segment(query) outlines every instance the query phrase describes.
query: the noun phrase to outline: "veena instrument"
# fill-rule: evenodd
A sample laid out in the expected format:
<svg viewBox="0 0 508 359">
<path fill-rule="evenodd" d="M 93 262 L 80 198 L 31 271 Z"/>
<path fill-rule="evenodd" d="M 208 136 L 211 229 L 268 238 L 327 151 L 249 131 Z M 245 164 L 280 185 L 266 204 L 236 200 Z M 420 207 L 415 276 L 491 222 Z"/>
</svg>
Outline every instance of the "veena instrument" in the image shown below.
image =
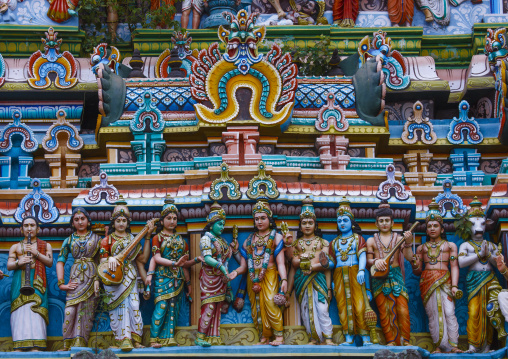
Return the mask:
<svg viewBox="0 0 508 359">
<path fill-rule="evenodd" d="M 378 270 L 374 264 L 371 267 L 370 272 L 372 277 L 375 278 L 382 279 L 386 277 L 389 273 L 390 261 L 393 256 L 400 247 L 405 241 L 403 238 L 402 240 L 398 242 L 388 254 L 383 258 L 380 259 L 385 262 L 386 268 L 386 270 L 382 271 Z M 411 233 L 419 223 L 418 221 L 413 224 L 409 230 Z"/>
<path fill-rule="evenodd" d="M 114 256 L 118 261 L 119 263 L 116 267 L 115 271 L 110 271 L 108 260 L 105 261 L 99 264 L 97 271 L 97 273 L 102 282 L 107 285 L 117 285 L 121 284 L 124 276 L 124 267 L 126 259 L 129 254 L 146 234 L 148 232 L 149 224 L 147 224 L 137 235 L 118 255 Z M 151 221 L 155 224 L 160 220 L 158 219 L 154 219 Z"/>
</svg>

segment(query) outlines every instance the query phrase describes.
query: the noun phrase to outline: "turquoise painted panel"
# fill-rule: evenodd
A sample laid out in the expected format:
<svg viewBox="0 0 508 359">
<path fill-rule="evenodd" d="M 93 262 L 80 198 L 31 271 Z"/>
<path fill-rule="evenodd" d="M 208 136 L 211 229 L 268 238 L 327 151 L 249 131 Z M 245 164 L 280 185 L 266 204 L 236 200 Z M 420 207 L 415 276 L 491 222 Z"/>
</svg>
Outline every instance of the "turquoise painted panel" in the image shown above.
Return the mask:
<svg viewBox="0 0 508 359">
<path fill-rule="evenodd" d="M 14 111 L 20 111 L 23 119 L 25 120 L 30 119 L 57 119 L 56 112 L 63 109 L 67 114 L 66 119 L 80 119 L 82 114 L 83 109 L 83 105 L 0 105 L 0 119 L 11 119 L 13 115 Z"/>
<path fill-rule="evenodd" d="M 374 170 L 385 171 L 387 166 L 393 163 L 393 159 L 389 158 L 368 158 L 352 157 L 347 167 L 347 170 Z"/>
</svg>

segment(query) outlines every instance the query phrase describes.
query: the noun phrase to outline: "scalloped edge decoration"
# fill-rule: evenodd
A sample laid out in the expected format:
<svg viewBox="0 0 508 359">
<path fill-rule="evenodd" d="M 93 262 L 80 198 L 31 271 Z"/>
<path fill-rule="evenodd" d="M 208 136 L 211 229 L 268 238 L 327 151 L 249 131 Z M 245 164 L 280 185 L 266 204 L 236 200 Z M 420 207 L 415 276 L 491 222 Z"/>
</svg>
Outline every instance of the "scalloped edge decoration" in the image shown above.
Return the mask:
<svg viewBox="0 0 508 359">
<path fill-rule="evenodd" d="M 19 224 L 27 216 L 34 216 L 42 224 L 47 224 L 55 222 L 59 217 L 59 211 L 55 206 L 53 199 L 41 189 L 41 183 L 38 178 L 34 178 L 31 182 L 33 189 L 30 193 L 23 197 L 14 214 L 14 218 Z M 39 206 L 39 211 L 34 210 Z"/>
<path fill-rule="evenodd" d="M 12 114 L 13 122 L 4 128 L 0 134 L 0 153 L 4 153 L 9 151 L 12 147 L 12 143 L 11 139 L 13 135 L 18 134 L 22 136 L 23 140 L 21 143 L 21 148 L 25 153 L 34 152 L 38 147 L 38 142 L 31 128 L 27 125 L 21 122 L 22 116 L 20 110 L 15 110 Z"/>
<path fill-rule="evenodd" d="M 114 204 L 120 197 L 119 191 L 114 185 L 108 184 L 108 175 L 102 170 L 99 176 L 100 183 L 95 186 L 89 190 L 88 195 L 84 199 L 85 202 L 89 204 L 97 204 L 101 202 L 102 198 L 102 193 L 106 193 L 105 200 L 108 204 Z"/>
<path fill-rule="evenodd" d="M 409 199 L 411 192 L 406 190 L 403 184 L 399 181 L 395 179 L 395 167 L 393 164 L 389 164 L 386 168 L 386 172 L 387 180 L 380 184 L 376 193 L 376 197 L 381 200 L 386 200 L 391 199 L 392 195 L 390 191 L 393 188 L 395 191 L 395 198 L 400 201 L 405 201 Z"/>
<path fill-rule="evenodd" d="M 275 181 L 270 175 L 266 175 L 266 165 L 264 161 L 260 161 L 258 165 L 258 175 L 252 178 L 249 182 L 248 189 L 246 193 L 250 199 L 257 199 L 262 196 L 264 197 L 268 197 L 268 199 L 275 199 L 279 197 L 280 193 L 278 189 Z M 266 190 L 262 190 L 260 187 L 263 185 L 265 186 Z"/>
<path fill-rule="evenodd" d="M 230 200 L 236 200 L 240 199 L 242 195 L 239 184 L 234 178 L 229 176 L 229 167 L 227 163 L 223 162 L 221 165 L 221 173 L 220 177 L 216 179 L 211 183 L 210 187 L 209 198 L 216 201 L 221 200 L 223 197 L 222 188 L 227 188 L 226 196 Z"/>
<path fill-rule="evenodd" d="M 436 203 L 439 205 L 439 209 L 442 217 L 445 218 L 448 211 L 445 206 L 446 203 L 450 203 L 452 205 L 452 209 L 449 211 L 454 218 L 458 214 L 463 214 L 467 209 L 463 202 L 461 198 L 458 194 L 453 194 L 451 191 L 453 187 L 452 181 L 449 179 L 445 179 L 443 182 L 443 193 L 438 194 L 435 198 Z"/>
<path fill-rule="evenodd" d="M 57 111 L 57 121 L 53 125 L 49 127 L 44 138 L 43 137 L 42 145 L 44 149 L 48 152 L 55 152 L 61 145 L 65 145 L 69 150 L 74 151 L 79 151 L 83 146 L 83 141 L 79 134 L 79 132 L 76 127 L 66 120 L 67 113 L 61 109 Z M 66 132 L 68 135 L 66 144 L 60 144 L 58 138 L 58 134 L 61 132 Z"/>
</svg>

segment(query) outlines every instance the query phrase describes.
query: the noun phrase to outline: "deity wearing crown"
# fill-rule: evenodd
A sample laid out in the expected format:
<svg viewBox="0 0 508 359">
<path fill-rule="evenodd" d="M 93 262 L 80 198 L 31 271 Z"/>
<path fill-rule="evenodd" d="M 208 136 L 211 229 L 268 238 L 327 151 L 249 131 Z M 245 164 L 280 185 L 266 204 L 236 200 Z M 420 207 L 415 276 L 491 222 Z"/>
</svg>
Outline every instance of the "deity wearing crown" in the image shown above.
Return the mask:
<svg viewBox="0 0 508 359">
<path fill-rule="evenodd" d="M 244 243 L 242 253 L 247 256 L 248 277 L 247 290 L 251 306 L 253 321 L 259 333 L 260 340 L 259 344 L 269 344 L 275 346 L 284 344 L 283 329 L 283 322 L 281 306 L 285 304 L 285 294 L 287 290 L 287 272 L 285 264 L 285 241 L 290 241 L 290 236 L 287 232 L 283 235 L 277 233 L 277 227 L 273 218 L 273 214 L 266 200 L 261 199 L 253 206 L 252 213 L 254 221 L 255 232 L 250 234 Z M 239 269 L 238 273 L 242 274 Z M 274 340 L 270 341 L 273 336 Z"/>
<path fill-rule="evenodd" d="M 460 299 L 462 292 L 458 289 L 459 273 L 459 267 L 457 261 L 457 247 L 454 242 L 447 241 L 444 229 L 443 219 L 439 210 L 439 205 L 432 200 L 426 218 L 426 230 L 427 238 L 426 242 L 417 248 L 412 265 L 414 275 L 421 276 L 420 289 L 421 295 L 429 321 L 429 330 L 436 349 L 434 353 L 448 352 L 455 353 L 463 352 L 458 348 L 459 328 L 455 312 L 455 299 Z"/>
<path fill-rule="evenodd" d="M 330 244 L 330 254 L 335 264 L 335 269 L 333 277 L 334 293 L 337 303 L 341 323 L 346 340 L 340 345 L 355 345 L 354 336 L 361 335 L 364 346 L 372 344 L 369 324 L 375 327 L 376 317 L 370 306 L 366 291 L 366 281 L 367 247 L 359 226 L 356 222 L 348 200 L 344 197 L 339 203 L 339 207 L 337 211 L 337 222 L 338 236 Z"/>
<path fill-rule="evenodd" d="M 221 236 L 225 226 L 226 218 L 226 212 L 216 203 L 214 203 L 207 217 L 207 224 L 204 229 L 200 242 L 200 246 L 201 254 L 204 259 L 200 273 L 201 305 L 201 310 L 198 325 L 198 332 L 195 343 L 203 347 L 208 347 L 212 345 L 223 345 L 220 335 L 220 329 L 221 315 L 228 312 L 229 306 L 233 299 L 232 290 L 229 281 L 228 261 L 232 257 L 233 251 L 230 245 Z"/>
<path fill-rule="evenodd" d="M 495 328 L 499 339 L 505 338 L 507 334 L 504 328 L 504 318 L 498 303 L 498 296 L 502 289 L 493 269 L 497 267 L 497 246 L 485 239 L 485 228 L 490 219 L 486 219 L 481 202 L 476 199 L 471 202 L 467 217 L 472 226 L 470 238 L 459 246 L 458 263 L 461 268 L 469 268 L 466 280 L 466 285 L 468 296 L 468 312 L 467 331 L 469 347 L 467 353 L 489 352 Z"/>
<path fill-rule="evenodd" d="M 110 285 L 104 282 L 104 288 L 110 299 L 108 305 L 110 321 L 110 325 L 115 337 L 117 347 L 124 351 L 130 351 L 134 348 L 142 348 L 143 322 L 140 310 L 140 300 L 139 295 L 143 290 L 143 281 L 146 281 L 146 272 L 144 265 L 148 261 L 150 241 L 150 236 L 154 229 L 154 221 L 150 221 L 148 233 L 146 234 L 144 247 L 139 243 L 127 254 L 124 263 L 120 263 L 117 258 L 135 239 L 130 230 L 131 214 L 121 195 L 111 217 L 110 227 L 114 230 L 101 241 L 100 254 L 101 262 L 107 261 L 109 270 L 114 273 L 117 267 L 123 265 L 123 277 L 120 285 Z"/>
<path fill-rule="evenodd" d="M 301 319 L 309 337 L 310 344 L 321 344 L 334 345 L 332 340 L 333 328 L 329 312 L 329 305 L 331 298 L 331 270 L 334 266 L 333 260 L 328 257 L 329 242 L 323 239 L 318 225 L 311 197 L 308 197 L 302 201 L 302 210 L 300 216 L 300 224 L 296 241 L 292 243 L 291 254 L 292 259 L 288 277 L 288 291 L 286 295 L 289 296 L 294 288 L 300 308 Z"/>
</svg>

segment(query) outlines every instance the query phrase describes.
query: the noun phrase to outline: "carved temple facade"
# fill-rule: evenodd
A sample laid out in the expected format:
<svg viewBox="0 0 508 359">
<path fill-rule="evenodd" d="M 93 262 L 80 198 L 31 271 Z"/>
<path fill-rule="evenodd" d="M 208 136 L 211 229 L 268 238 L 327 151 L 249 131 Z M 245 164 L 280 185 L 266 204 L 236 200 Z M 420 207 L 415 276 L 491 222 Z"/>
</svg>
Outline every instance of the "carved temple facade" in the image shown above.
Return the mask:
<svg viewBox="0 0 508 359">
<path fill-rule="evenodd" d="M 463 213 L 476 196 L 495 223 L 489 230 L 490 239 L 508 252 L 508 138 L 505 103 L 508 48 L 503 24 L 474 23 L 470 35 L 425 35 L 423 27 L 365 28 L 348 29 L 326 26 L 254 26 L 256 19 L 241 10 L 230 22 L 252 21 L 247 40 L 237 38 L 228 25 L 215 30 L 190 30 L 184 35 L 167 30 L 139 30 L 130 47 L 101 44 L 86 58 L 80 50 L 84 32 L 68 28 L 0 29 L 0 91 L 0 269 L 5 272 L 9 247 L 21 239 L 20 223 L 25 214 L 35 215 L 42 224 L 41 238 L 51 243 L 56 256 L 64 239 L 72 233 L 68 223 L 73 207 L 86 207 L 94 223 L 107 225 L 120 194 L 126 200 L 132 214 L 132 232 L 136 233 L 152 218 L 159 216 L 167 194 L 172 196 L 180 211 L 177 230 L 187 239 L 192 257 L 199 255 L 199 239 L 212 203 L 217 200 L 227 214 L 225 238 L 231 241 L 233 225 L 239 226 L 241 244 L 253 229 L 252 207 L 262 193 L 267 196 L 277 224 L 286 221 L 296 237 L 303 198 L 312 196 L 319 224 L 327 240 L 337 237 L 336 212 L 340 199 L 346 195 L 366 238 L 376 231 L 374 211 L 382 199 L 388 200 L 395 213 L 395 230 L 407 230 L 415 220 L 423 221 L 430 202 L 435 199 L 443 216 L 449 241 L 461 242 L 455 235 L 454 215 Z M 329 37 L 334 60 L 327 72 L 312 78 L 298 75 L 299 64 L 285 48 L 292 45 L 312 47 L 321 35 Z M 433 348 L 417 281 L 406 263 L 406 284 L 410 293 L 411 343 L 429 351 Z M 232 308 L 222 318 L 222 338 L 226 345 L 248 345 L 256 339 L 248 304 L 240 314 Z M 48 350 L 60 350 L 65 294 L 58 289 L 54 266 L 48 272 L 49 309 Z M 194 302 L 182 304 L 176 340 L 182 345 L 192 345 L 195 338 L 200 305 L 197 293 Z M 300 321 L 294 296 L 284 314 L 286 344 L 305 344 L 308 340 Z M 0 280 L 0 321 L 7 323 L 10 317 L 10 279 Z M 462 346 L 466 342 L 467 296 L 456 302 Z M 99 323 L 99 347 L 107 347 L 113 343 L 108 320 Z M 142 301 L 141 309 L 145 324 L 144 341 L 148 340 L 153 301 Z M 10 327 L 0 326 L 0 351 L 12 349 Z M 336 342 L 341 340 L 341 329 L 334 301 L 330 306 Z M 199 268 L 191 268 L 192 288 L 199 288 Z M 416 244 L 425 240 L 425 226 L 416 227 Z M 460 287 L 465 291 L 465 271 L 461 273 Z"/>
</svg>

